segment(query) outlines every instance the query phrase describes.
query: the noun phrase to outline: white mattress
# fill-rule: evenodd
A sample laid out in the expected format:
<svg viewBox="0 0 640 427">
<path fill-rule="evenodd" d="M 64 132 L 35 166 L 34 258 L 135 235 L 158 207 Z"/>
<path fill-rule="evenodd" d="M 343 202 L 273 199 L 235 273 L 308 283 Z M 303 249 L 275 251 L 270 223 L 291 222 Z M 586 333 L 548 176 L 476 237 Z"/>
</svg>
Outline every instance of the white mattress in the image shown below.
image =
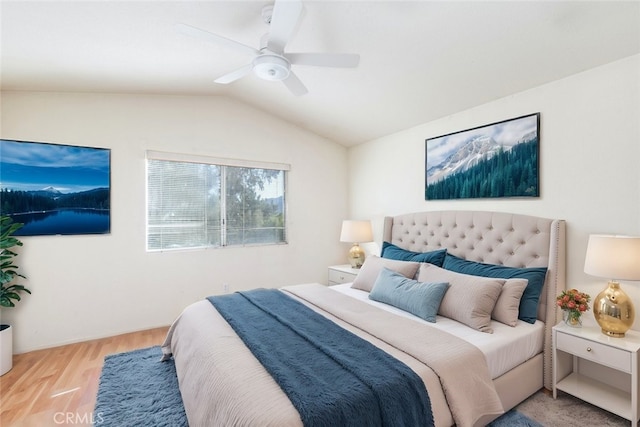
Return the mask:
<svg viewBox="0 0 640 427">
<path fill-rule="evenodd" d="M 544 329 L 544 323 L 538 319 L 534 325 L 518 320 L 517 326 L 513 327 L 491 320 L 491 326 L 494 330 L 493 334 L 486 333 L 478 331 L 451 319 L 441 316 L 437 316 L 436 323 L 430 323 L 407 312 L 392 306 L 368 299 L 368 292 L 351 288 L 351 283 L 346 283 L 329 287 L 332 289 L 388 311 L 443 330 L 465 340 L 479 348 L 486 356 L 490 373 L 493 379 L 498 377 L 543 351 Z"/>
</svg>

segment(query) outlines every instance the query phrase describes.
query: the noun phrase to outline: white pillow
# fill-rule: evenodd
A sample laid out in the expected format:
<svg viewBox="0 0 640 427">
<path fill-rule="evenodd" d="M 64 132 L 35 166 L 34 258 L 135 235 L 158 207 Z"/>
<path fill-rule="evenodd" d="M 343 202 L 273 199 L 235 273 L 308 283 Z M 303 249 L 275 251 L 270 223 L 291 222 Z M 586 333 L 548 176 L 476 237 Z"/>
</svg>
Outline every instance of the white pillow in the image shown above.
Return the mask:
<svg viewBox="0 0 640 427">
<path fill-rule="evenodd" d="M 421 282 L 446 282 L 450 285 L 441 302 L 438 314 L 455 320 L 482 332 L 492 333 L 491 322 L 491 315 L 505 282 L 504 279 L 483 278 L 449 271 L 430 264 L 422 263 L 420 268 L 417 280 Z"/>
<path fill-rule="evenodd" d="M 373 255 L 366 258 L 351 287 L 369 292 L 371 291 L 375 282 L 383 268 L 387 268 L 391 270 L 399 273 L 410 279 L 414 278 L 421 263 L 416 262 L 400 261 L 383 258 Z"/>
<path fill-rule="evenodd" d="M 507 279 L 504 285 L 491 315 L 492 318 L 500 322 L 512 327 L 516 326 L 518 320 L 520 300 L 528 283 L 528 279 Z"/>
</svg>

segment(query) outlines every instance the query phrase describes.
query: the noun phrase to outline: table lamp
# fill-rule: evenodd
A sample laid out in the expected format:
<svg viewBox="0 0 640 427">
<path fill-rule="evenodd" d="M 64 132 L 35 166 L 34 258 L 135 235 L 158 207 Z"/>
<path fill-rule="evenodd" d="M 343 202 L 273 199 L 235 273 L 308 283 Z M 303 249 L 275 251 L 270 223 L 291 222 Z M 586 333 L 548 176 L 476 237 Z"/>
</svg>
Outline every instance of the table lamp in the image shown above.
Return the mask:
<svg viewBox="0 0 640 427">
<path fill-rule="evenodd" d="M 635 312 L 632 300 L 621 288 L 618 280 L 640 281 L 640 237 L 612 235 L 590 235 L 588 243 L 585 260 L 584 272 L 590 275 L 609 279 L 607 287 L 597 295 L 593 302 L 593 310 L 594 316 L 604 334 L 613 337 L 624 337 L 625 333 L 633 324 L 635 317 Z"/>
<path fill-rule="evenodd" d="M 364 250 L 359 245 L 359 243 L 369 242 L 373 241 L 373 236 L 371 222 L 367 220 L 362 221 L 354 220 L 344 220 L 342 226 L 340 240 L 342 242 L 346 242 L 353 243 L 348 255 L 349 262 L 352 268 L 360 268 L 364 262 L 365 256 Z"/>
</svg>

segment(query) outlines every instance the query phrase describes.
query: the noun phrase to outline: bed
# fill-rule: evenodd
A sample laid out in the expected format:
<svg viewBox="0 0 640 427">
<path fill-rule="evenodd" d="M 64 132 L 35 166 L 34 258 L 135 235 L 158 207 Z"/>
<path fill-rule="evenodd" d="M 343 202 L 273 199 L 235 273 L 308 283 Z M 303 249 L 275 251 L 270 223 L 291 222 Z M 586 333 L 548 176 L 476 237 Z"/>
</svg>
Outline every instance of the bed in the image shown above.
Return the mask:
<svg viewBox="0 0 640 427">
<path fill-rule="evenodd" d="M 551 389 L 551 328 L 559 320 L 554 298 L 565 288 L 565 221 L 515 214 L 479 211 L 433 211 L 385 217 L 383 235 L 383 257 L 369 256 L 353 284 L 328 287 L 316 283 L 285 287 L 278 291 L 373 345 L 405 364 L 422 380 L 427 390 L 435 426 L 462 426 L 485 425 L 542 388 Z M 301 415 L 287 395 L 225 319 L 222 308 L 205 299 L 188 306 L 172 325 L 162 347 L 165 358 L 173 356 L 187 417 L 191 426 L 225 425 L 298 426 L 303 425 Z M 397 279 L 399 273 L 392 267 L 397 263 L 404 268 L 416 261 L 400 260 L 394 250 L 403 255 L 445 253 L 442 267 L 420 261 L 412 277 L 406 274 L 402 279 L 415 279 L 416 283 L 447 281 L 434 323 L 411 314 L 395 306 L 371 300 L 372 285 L 381 288 L 383 272 Z M 463 304 L 450 304 L 457 292 L 461 292 L 459 281 L 482 281 L 483 287 L 469 304 L 475 307 L 476 301 L 493 298 L 494 309 L 489 320 L 485 313 L 470 316 Z M 494 320 L 500 295 L 506 295 L 507 284 L 520 286 L 521 298 L 515 315 L 507 309 L 508 322 Z M 522 317 L 530 285 L 537 279 L 523 280 L 511 274 L 516 268 L 524 272 L 544 270 L 534 307 L 528 305 L 526 309 L 533 318 Z M 427 333 L 435 336 L 426 347 L 423 341 Z M 469 359 L 460 355 L 468 348 L 472 349 Z M 495 281 L 501 283 L 496 295 L 489 298 L 496 288 Z M 437 360 L 433 353 L 441 355 L 446 361 Z M 506 276 L 493 272 L 507 270 Z"/>
</svg>

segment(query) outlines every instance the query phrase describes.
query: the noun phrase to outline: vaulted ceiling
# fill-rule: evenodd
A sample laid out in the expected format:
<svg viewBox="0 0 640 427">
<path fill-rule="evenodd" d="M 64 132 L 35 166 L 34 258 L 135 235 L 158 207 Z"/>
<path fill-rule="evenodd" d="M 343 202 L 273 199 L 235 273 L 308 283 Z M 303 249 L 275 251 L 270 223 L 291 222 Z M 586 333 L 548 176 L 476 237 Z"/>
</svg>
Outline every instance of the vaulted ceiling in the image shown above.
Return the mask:
<svg viewBox="0 0 640 427">
<path fill-rule="evenodd" d="M 531 1 L 303 1 L 303 11 L 285 52 L 340 52 L 361 54 L 358 68 L 326 68 L 292 65 L 292 69 L 309 90 L 305 96 L 293 96 L 281 82 L 267 82 L 251 74 L 225 86 L 213 80 L 250 62 L 251 57 L 219 44 L 183 35 L 174 26 L 182 22 L 259 49 L 260 39 L 269 29 L 260 16 L 266 1 L 1 1 L 1 89 L 6 90 L 215 95 L 234 98 L 349 147 L 632 55 L 640 53 L 640 1 Z"/>
</svg>

